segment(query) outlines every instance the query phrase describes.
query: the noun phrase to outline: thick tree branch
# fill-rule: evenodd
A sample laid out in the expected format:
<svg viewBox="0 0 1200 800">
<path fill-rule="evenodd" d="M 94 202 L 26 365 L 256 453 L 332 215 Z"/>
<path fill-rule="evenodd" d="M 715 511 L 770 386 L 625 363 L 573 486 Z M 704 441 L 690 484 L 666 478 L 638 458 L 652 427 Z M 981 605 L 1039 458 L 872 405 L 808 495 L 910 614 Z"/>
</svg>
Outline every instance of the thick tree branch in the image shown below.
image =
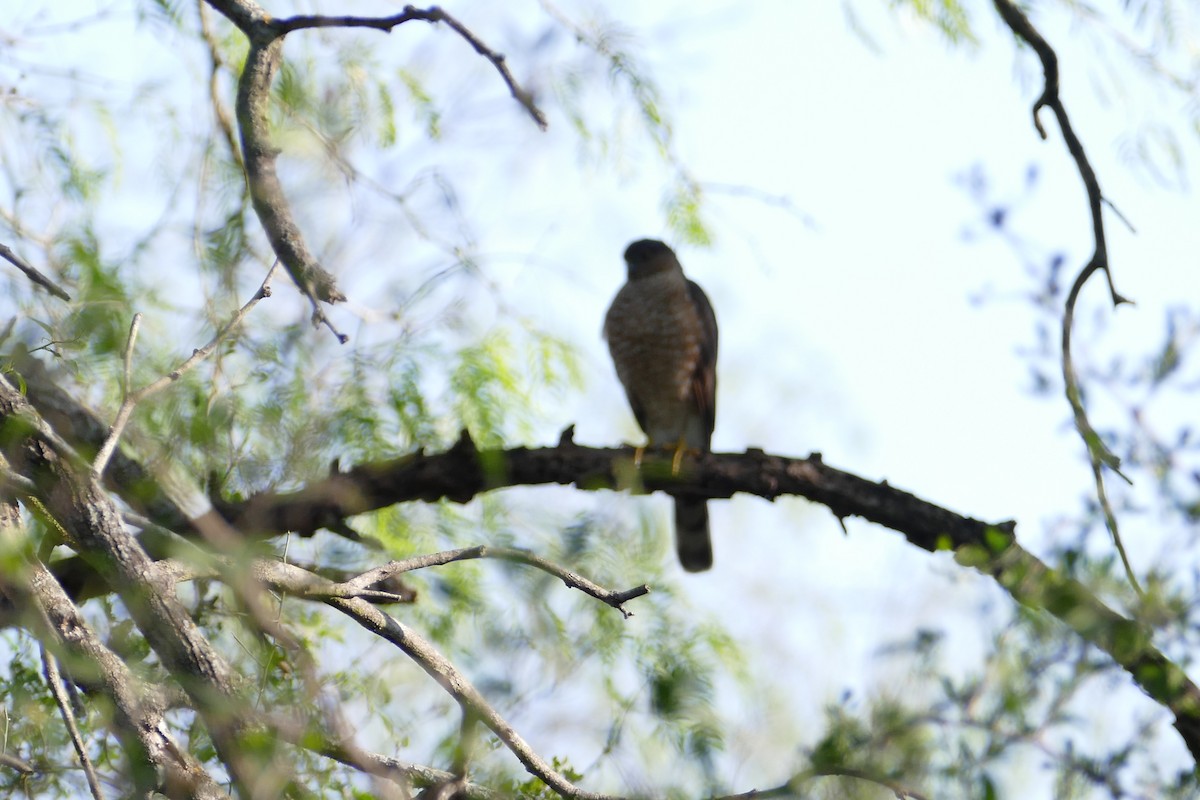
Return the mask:
<svg viewBox="0 0 1200 800">
<path fill-rule="evenodd" d="M 163 719 L 164 705 L 153 692 L 147 692 L 121 659 L 102 643 L 53 577 L 39 561 L 31 561 L 22 575 L 6 572 L 0 579 L 0 591 L 19 612 L 23 622 L 43 644 L 71 667 L 74 680 L 109 697 L 113 705 L 116 728 L 131 765 L 132 776 L 144 794 L 156 789 L 172 798 L 192 798 L 196 800 L 227 800 L 227 796 L 190 755 L 173 740 Z M 20 526 L 19 514 L 12 503 L 0 502 L 0 538 L 9 552 L 19 548 L 24 533 Z"/>
<path fill-rule="evenodd" d="M 265 770 L 249 759 L 241 742 L 248 725 L 232 668 L 211 646 L 175 595 L 173 586 L 157 580 L 154 563 L 126 529 L 115 506 L 67 444 L 61 444 L 21 394 L 0 375 L 0 427 L 4 432 L 5 455 L 14 470 L 31 478 L 38 488 L 37 496 L 25 498 L 72 547 L 92 561 L 100 573 L 118 593 L 144 637 L 191 698 L 205 722 L 223 762 L 227 765 L 241 793 L 248 797 L 273 797 L 278 791 L 274 783 L 284 776 L 275 769 Z"/>
<path fill-rule="evenodd" d="M 435 455 L 418 454 L 387 462 L 360 465 L 291 494 L 256 494 L 243 503 L 225 505 L 222 511 L 240 531 L 266 536 L 290 530 L 310 534 L 322 526 L 343 524 L 346 517 L 406 501 L 467 501 L 482 492 L 512 485 L 573 484 L 582 489 L 636 488 L 723 499 L 740 492 L 771 499 L 784 495 L 798 495 L 827 506 L 838 517 L 857 516 L 902 533 L 911 544 L 931 552 L 953 549 L 960 561 L 994 577 L 1018 602 L 1053 614 L 1088 641 L 1110 655 L 1154 699 L 1172 711 L 1177 728 L 1192 754 L 1200 760 L 1200 692 L 1183 671 L 1154 647 L 1150 629 L 1111 610 L 1082 584 L 1047 566 L 1015 542 L 1013 521 L 988 523 L 947 510 L 882 482 L 871 481 L 827 466 L 818 455 L 796 460 L 753 450 L 740 454 L 709 454 L 685 461 L 682 473 L 673 477 L 670 458 L 648 452 L 639 474 L 632 468 L 632 449 L 581 448 L 567 434 L 557 447 L 479 451 L 465 435 L 450 451 Z"/>
<path fill-rule="evenodd" d="M 1061 336 L 1062 369 L 1066 396 L 1071 407 L 1076 425 L 1085 444 L 1091 463 L 1098 500 L 1129 581 L 1140 597 L 1142 591 L 1127 556 L 1104 484 L 1102 466 L 1106 466 L 1128 481 L 1120 471 L 1120 460 L 1105 444 L 1088 419 L 1071 353 L 1071 339 L 1075 309 L 1081 290 L 1094 273 L 1103 270 L 1114 307 L 1131 301 L 1117 293 L 1108 261 L 1103 215 L 1104 198 L 1096 175 L 1072 126 L 1059 92 L 1059 73 L 1056 53 L 1024 13 L 1010 0 L 993 0 L 998 13 L 1012 32 L 1030 45 L 1043 65 L 1044 89 L 1032 109 L 1034 126 L 1044 141 L 1048 136 L 1039 118 L 1040 109 L 1049 108 L 1054 114 L 1068 150 L 1075 163 L 1086 190 L 1093 231 L 1094 249 L 1092 257 L 1076 277 L 1065 302 Z"/>
</svg>

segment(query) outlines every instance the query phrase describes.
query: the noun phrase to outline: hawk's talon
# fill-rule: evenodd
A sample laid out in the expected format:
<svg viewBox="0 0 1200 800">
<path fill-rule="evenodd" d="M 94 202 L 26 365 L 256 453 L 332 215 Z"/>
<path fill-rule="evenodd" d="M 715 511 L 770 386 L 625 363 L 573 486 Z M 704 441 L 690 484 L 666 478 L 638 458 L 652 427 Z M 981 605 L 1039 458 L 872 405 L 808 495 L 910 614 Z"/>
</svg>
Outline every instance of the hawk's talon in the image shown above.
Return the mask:
<svg viewBox="0 0 1200 800">
<path fill-rule="evenodd" d="M 672 469 L 671 471 L 672 477 L 678 476 L 681 468 L 683 456 L 688 449 L 685 438 L 681 437 L 674 450 L 674 454 L 672 460 Z"/>
</svg>

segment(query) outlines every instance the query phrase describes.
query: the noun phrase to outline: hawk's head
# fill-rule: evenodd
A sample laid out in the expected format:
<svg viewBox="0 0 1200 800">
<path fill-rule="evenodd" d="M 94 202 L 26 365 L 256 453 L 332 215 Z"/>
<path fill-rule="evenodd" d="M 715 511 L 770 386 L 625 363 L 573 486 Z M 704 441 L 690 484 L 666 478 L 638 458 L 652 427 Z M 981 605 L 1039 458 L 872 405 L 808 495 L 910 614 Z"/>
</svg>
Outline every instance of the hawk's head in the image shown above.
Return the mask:
<svg viewBox="0 0 1200 800">
<path fill-rule="evenodd" d="M 632 281 L 672 269 L 682 269 L 673 250 L 660 240 L 643 239 L 631 243 L 627 248 L 624 255 L 628 270 L 628 280 Z"/>
</svg>

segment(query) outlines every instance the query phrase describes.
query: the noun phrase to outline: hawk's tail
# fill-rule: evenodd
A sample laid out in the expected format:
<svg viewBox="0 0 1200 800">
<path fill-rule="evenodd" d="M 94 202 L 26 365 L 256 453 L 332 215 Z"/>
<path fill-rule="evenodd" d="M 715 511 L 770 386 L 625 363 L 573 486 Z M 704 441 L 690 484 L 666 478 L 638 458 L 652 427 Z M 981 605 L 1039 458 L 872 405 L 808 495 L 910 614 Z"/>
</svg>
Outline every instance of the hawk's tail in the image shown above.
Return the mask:
<svg viewBox="0 0 1200 800">
<path fill-rule="evenodd" d="M 705 501 L 687 498 L 675 498 L 675 523 L 677 552 L 682 565 L 688 572 L 698 572 L 710 569 L 713 563 L 713 556 L 711 543 L 707 505 Z"/>
</svg>

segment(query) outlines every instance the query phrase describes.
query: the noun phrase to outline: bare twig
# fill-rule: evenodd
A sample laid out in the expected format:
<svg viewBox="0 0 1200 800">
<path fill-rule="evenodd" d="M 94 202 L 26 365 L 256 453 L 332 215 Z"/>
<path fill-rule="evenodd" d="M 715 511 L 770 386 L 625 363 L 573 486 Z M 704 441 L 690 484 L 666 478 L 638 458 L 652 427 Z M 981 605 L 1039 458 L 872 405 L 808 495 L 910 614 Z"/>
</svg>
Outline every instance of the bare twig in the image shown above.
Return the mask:
<svg viewBox="0 0 1200 800">
<path fill-rule="evenodd" d="M 621 592 L 606 589 L 555 563 L 521 549 L 480 545 L 475 547 L 466 548 L 413 557 L 402 561 L 394 561 L 366 572 L 341 585 L 347 590 L 357 591 L 373 585 L 394 575 L 419 569 L 451 563 L 457 561 L 480 558 L 492 558 L 520 563 L 540 569 L 560 579 L 568 587 L 577 589 L 618 610 L 627 618 L 633 615 L 623 607 L 625 602 L 650 593 L 649 586 L 643 585 Z"/>
<path fill-rule="evenodd" d="M 69 294 L 35 268 L 30 265 L 7 246 L 0 243 L 0 255 L 24 273 L 30 280 L 48 291 L 54 296 L 66 301 L 71 301 Z"/>
<path fill-rule="evenodd" d="M 411 784 L 420 788 L 441 785 L 456 779 L 453 773 L 426 766 L 408 763 L 377 753 L 367 751 L 349 752 L 334 740 L 291 718 L 283 718 L 276 715 L 269 718 L 269 724 L 282 740 L 325 756 L 364 773 L 387 779 L 402 785 Z M 503 800 L 511 797 L 478 784 L 463 782 L 459 788 L 461 800 Z"/>
<path fill-rule="evenodd" d="M 91 468 L 92 479 L 99 481 L 137 404 L 171 385 L 211 354 L 216 348 L 241 322 L 253 307 L 261 300 L 271 295 L 270 282 L 280 264 L 277 260 L 271 267 L 258 290 L 250 300 L 237 311 L 206 345 L 194 351 L 192 355 L 176 368 L 167 374 L 135 391 L 129 391 L 130 373 L 130 359 L 140 323 L 140 314 L 135 315 L 125 353 L 126 392 L 107 437 L 97 453 Z"/>
<path fill-rule="evenodd" d="M 324 325 L 337 339 L 340 344 L 346 344 L 349 340 L 349 336 L 336 328 L 332 322 L 324 312 L 316 298 L 309 294 L 309 299 L 313 309 L 311 320 L 313 326 Z"/>
<path fill-rule="evenodd" d="M 223 138 L 235 163 L 244 171 L 245 167 L 243 154 L 238 146 L 234 121 L 228 108 L 221 101 L 219 93 L 219 75 L 225 63 L 220 51 L 219 43 L 213 30 L 207 5 L 199 2 L 198 7 L 201 35 L 208 49 L 210 62 L 209 94 L 215 117 Z"/>
<path fill-rule="evenodd" d="M 765 790 L 750 790 L 746 792 L 714 798 L 714 800 L 762 800 L 768 798 L 793 798 L 797 796 L 798 787 L 815 779 L 825 777 L 844 777 L 871 783 L 889 790 L 897 800 L 927 800 L 926 796 L 889 779 L 849 767 L 827 766 L 804 771 L 795 775 L 783 784 Z"/>
<path fill-rule="evenodd" d="M 409 5 L 401 13 L 387 17 L 373 18 L 350 16 L 333 16 L 307 15 L 275 20 L 271 24 L 281 35 L 307 28 L 367 28 L 390 32 L 399 25 L 412 20 L 422 20 L 432 23 L 443 22 L 471 45 L 478 54 L 488 60 L 496 69 L 512 95 L 541 129 L 545 130 L 548 125 L 545 115 L 537 106 L 531 93 L 521 87 L 508 69 L 505 56 L 494 51 L 462 23 L 439 7 L 433 6 L 427 9 L 419 9 Z"/>
<path fill-rule="evenodd" d="M 45 678 L 57 705 L 78 756 L 90 790 L 95 800 L 103 800 L 104 794 L 97 775 L 89 756 L 75 720 L 70 701 L 65 690 L 57 661 L 53 655 L 42 645 L 41 652 Z"/>
<path fill-rule="evenodd" d="M 511 727 L 457 668 L 449 661 L 427 640 L 414 630 L 362 600 L 354 599 L 330 598 L 325 603 L 341 611 L 367 629 L 395 645 L 412 659 L 433 678 L 467 711 L 473 714 L 496 735 L 499 740 L 516 756 L 530 774 L 534 775 L 562 797 L 583 800 L 614 800 L 609 796 L 580 789 L 546 761 Z"/>
<path fill-rule="evenodd" d="M 1121 539 L 1115 516 L 1104 487 L 1102 465 L 1107 467 L 1128 482 L 1128 478 L 1120 472 L 1120 460 L 1107 446 L 1088 420 L 1071 354 L 1071 337 L 1076 304 L 1083 285 L 1098 271 L 1104 271 L 1113 307 L 1132 302 L 1117 292 L 1109 265 L 1102 210 L 1105 203 L 1096 175 L 1072 126 L 1059 92 L 1059 73 L 1056 53 L 1024 13 L 1010 0 L 993 0 L 1000 16 L 1013 33 L 1029 44 L 1038 56 L 1043 66 L 1044 89 L 1032 108 L 1034 126 L 1043 140 L 1049 137 L 1038 116 L 1042 108 L 1049 108 L 1054 114 L 1065 143 L 1085 186 L 1092 223 L 1094 246 L 1094 254 L 1075 279 L 1065 303 L 1061 335 L 1062 369 L 1066 396 L 1073 412 L 1075 424 L 1084 442 L 1092 465 L 1097 497 L 1129 581 L 1140 598 L 1144 595 L 1130 563 Z"/>
<path fill-rule="evenodd" d="M 122 392 L 123 400 L 127 399 L 132 389 L 132 356 L 143 317 L 141 313 L 135 313 L 132 320 L 123 357 L 123 379 Z"/>
</svg>

